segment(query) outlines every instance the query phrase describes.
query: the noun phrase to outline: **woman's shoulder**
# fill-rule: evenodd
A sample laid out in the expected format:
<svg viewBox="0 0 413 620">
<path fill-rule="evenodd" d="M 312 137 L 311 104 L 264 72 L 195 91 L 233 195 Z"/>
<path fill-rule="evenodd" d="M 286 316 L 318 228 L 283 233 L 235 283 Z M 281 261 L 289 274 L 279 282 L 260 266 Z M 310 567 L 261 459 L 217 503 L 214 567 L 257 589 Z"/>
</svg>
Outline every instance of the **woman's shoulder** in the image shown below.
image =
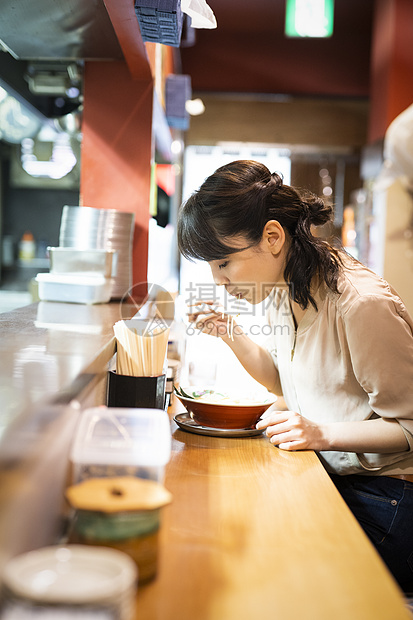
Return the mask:
<svg viewBox="0 0 413 620">
<path fill-rule="evenodd" d="M 338 312 L 343 316 L 349 313 L 358 312 L 362 309 L 369 311 L 378 310 L 380 306 L 391 307 L 398 314 L 404 314 L 406 311 L 404 304 L 397 293 L 386 280 L 371 270 L 360 262 L 346 259 L 343 263 L 338 281 L 338 289 L 339 293 L 330 297 L 337 307 Z"/>
</svg>

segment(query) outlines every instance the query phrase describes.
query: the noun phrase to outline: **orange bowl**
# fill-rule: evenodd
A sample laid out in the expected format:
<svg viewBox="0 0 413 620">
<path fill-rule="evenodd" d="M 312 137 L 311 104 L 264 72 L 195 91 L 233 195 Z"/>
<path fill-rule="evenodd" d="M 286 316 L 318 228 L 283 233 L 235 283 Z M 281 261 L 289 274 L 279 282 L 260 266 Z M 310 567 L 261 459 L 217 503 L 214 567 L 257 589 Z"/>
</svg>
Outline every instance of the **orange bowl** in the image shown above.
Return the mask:
<svg viewBox="0 0 413 620">
<path fill-rule="evenodd" d="M 276 396 L 271 394 L 261 400 L 253 400 L 243 403 L 240 398 L 240 402 L 228 404 L 217 402 L 206 402 L 199 398 L 188 398 L 176 393 L 177 397 L 185 407 L 195 422 L 201 425 L 214 428 L 233 429 L 246 429 L 253 428 L 263 414 L 276 400 Z M 192 387 L 182 389 L 187 394 L 191 394 L 199 389 Z"/>
</svg>

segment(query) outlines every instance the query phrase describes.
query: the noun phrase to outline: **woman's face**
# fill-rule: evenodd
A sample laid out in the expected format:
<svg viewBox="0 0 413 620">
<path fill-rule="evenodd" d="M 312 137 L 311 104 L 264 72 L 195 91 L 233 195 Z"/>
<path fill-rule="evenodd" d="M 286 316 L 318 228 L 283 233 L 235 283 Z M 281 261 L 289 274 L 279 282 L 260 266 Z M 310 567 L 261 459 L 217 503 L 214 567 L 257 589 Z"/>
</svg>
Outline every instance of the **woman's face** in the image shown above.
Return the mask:
<svg viewBox="0 0 413 620">
<path fill-rule="evenodd" d="M 284 243 L 279 251 L 267 236 L 263 236 L 260 245 L 233 253 L 224 259 L 209 262 L 213 277 L 216 284 L 225 286 L 227 292 L 231 295 L 240 297 L 252 304 L 258 304 L 268 296 L 275 285 L 284 283 L 283 275 L 285 263 L 285 247 Z M 239 237 L 230 246 L 244 248 L 249 242 Z"/>
</svg>

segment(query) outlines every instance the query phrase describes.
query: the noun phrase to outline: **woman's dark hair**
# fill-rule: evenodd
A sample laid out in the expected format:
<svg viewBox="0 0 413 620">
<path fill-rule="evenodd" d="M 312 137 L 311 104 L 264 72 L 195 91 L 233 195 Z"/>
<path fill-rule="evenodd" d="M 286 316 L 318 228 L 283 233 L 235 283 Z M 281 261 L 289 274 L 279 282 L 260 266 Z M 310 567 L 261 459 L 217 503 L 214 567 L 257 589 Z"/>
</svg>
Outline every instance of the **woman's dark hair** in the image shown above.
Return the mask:
<svg viewBox="0 0 413 620">
<path fill-rule="evenodd" d="M 223 259 L 233 253 L 260 244 L 266 222 L 276 219 L 288 234 L 290 241 L 284 273 L 292 297 L 302 308 L 307 308 L 309 303 L 317 307 L 309 289 L 313 278 L 317 274 L 333 292 L 338 292 L 337 283 L 340 270 L 341 260 L 337 250 L 312 234 L 311 227 L 326 224 L 332 217 L 332 208 L 324 203 L 322 199 L 309 192 L 302 192 L 282 182 L 282 177 L 275 173 L 271 174 L 266 166 L 256 161 L 240 160 L 223 166 L 216 170 L 182 206 L 178 218 L 178 248 L 186 258 L 209 261 Z M 244 248 L 230 247 L 230 239 L 239 235 L 245 236 L 248 245 Z"/>
</svg>

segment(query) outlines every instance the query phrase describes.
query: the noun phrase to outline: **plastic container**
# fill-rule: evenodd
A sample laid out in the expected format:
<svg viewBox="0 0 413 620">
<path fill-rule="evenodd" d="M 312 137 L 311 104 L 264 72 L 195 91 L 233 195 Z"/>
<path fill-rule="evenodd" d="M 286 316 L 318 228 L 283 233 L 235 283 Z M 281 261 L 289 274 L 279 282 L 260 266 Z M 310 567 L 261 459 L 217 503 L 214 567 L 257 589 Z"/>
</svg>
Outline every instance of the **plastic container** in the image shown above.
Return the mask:
<svg viewBox="0 0 413 620">
<path fill-rule="evenodd" d="M 121 476 L 131 476 L 162 482 L 164 478 L 164 469 L 170 458 L 171 450 L 171 434 L 169 418 L 166 411 L 155 409 L 108 408 L 103 406 L 84 410 L 71 450 L 72 481 L 76 483 L 91 478 Z"/>
<path fill-rule="evenodd" d="M 85 545 L 67 545 L 63 546 L 46 547 L 15 557 L 6 564 L 2 577 L 3 586 L 2 609 L 2 619 L 6 620 L 10 619 L 28 620 L 32 618 L 57 619 L 57 618 L 98 620 L 115 618 L 119 620 L 132 620 L 135 616 L 134 612 L 138 572 L 135 563 L 128 555 L 118 550 L 100 547 L 91 548 Z"/>
<path fill-rule="evenodd" d="M 38 295 L 40 300 L 45 301 L 52 301 L 89 304 L 104 303 L 108 302 L 111 298 L 113 283 L 112 278 L 106 278 L 100 274 L 91 275 L 73 274 L 38 273 L 36 277 L 38 285 Z"/>
<path fill-rule="evenodd" d="M 102 275 L 107 278 L 115 277 L 116 273 L 118 252 L 113 250 L 97 249 L 81 249 L 66 247 L 52 247 L 48 246 L 47 250 L 49 254 L 50 262 L 50 273 L 70 274 L 79 273 L 84 275 L 97 273 Z"/>
</svg>

